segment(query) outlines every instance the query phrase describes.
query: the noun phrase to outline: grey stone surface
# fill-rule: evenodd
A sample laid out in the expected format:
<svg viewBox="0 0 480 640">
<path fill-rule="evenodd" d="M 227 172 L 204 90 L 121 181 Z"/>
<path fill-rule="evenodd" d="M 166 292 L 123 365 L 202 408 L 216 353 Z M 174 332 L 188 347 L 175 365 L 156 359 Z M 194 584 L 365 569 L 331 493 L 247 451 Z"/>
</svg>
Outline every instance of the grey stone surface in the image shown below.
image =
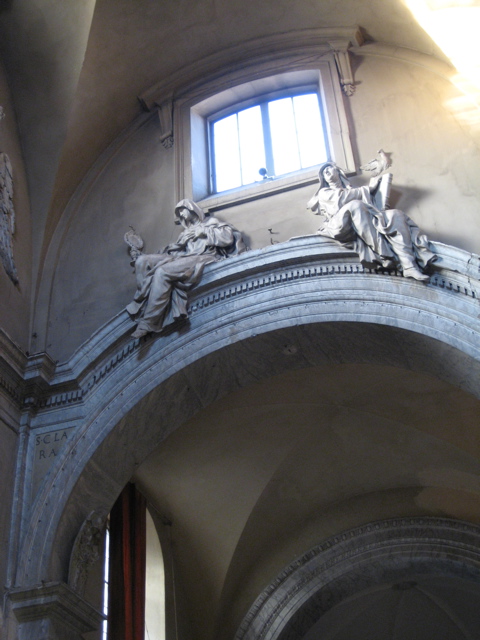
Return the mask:
<svg viewBox="0 0 480 640">
<path fill-rule="evenodd" d="M 436 518 L 417 518 L 411 517 L 370 523 L 356 529 L 343 532 L 312 549 L 289 565 L 261 594 L 246 615 L 235 636 L 237 640 L 282 638 L 291 640 L 303 638 L 322 616 L 339 603 L 364 590 L 380 584 L 401 583 L 416 575 L 433 575 L 449 576 L 471 582 L 477 589 L 480 585 L 480 556 L 479 552 L 480 528 L 461 522 Z"/>
<path fill-rule="evenodd" d="M 103 617 L 100 613 L 63 583 L 49 583 L 26 589 L 16 589 L 11 591 L 9 595 L 13 611 L 19 623 L 18 630 L 18 640 L 64 640 L 68 638 L 75 640 L 81 640 L 85 632 L 97 629 Z"/>
<path fill-rule="evenodd" d="M 65 527 L 76 532 L 92 508 L 89 498 L 99 485 L 106 489 L 98 498 L 98 507 L 107 508 L 148 451 L 194 412 L 229 391 L 289 367 L 301 367 L 323 362 L 386 362 L 438 375 L 474 394 L 479 394 L 478 281 L 471 276 L 478 267 L 478 257 L 438 245 L 433 248 L 440 257 L 438 270 L 428 285 L 362 268 L 353 252 L 311 236 L 249 253 L 207 267 L 202 282 L 192 296 L 190 322 L 169 335 L 139 340 L 129 338 L 131 325 L 125 313 L 112 320 L 75 354 L 70 363 L 59 366 L 50 383 L 36 398 L 30 424 L 29 457 L 34 455 L 35 434 L 59 424 L 77 425 L 74 438 L 54 461 L 32 503 L 26 495 L 24 505 L 25 527 L 20 535 L 22 564 L 18 568 L 19 580 L 34 580 L 46 575 L 52 580 L 71 554 L 65 542 L 72 537 L 59 532 Z M 151 404 L 151 412 L 158 416 L 164 411 L 164 434 L 150 434 L 124 418 L 143 399 Z M 195 372 L 196 363 L 205 365 L 210 357 L 218 384 L 204 387 Z M 123 460 L 117 455 L 114 466 L 108 463 L 109 432 L 115 439 L 126 440 L 119 450 L 126 452 Z M 255 361 L 255 340 L 273 348 L 271 357 Z M 305 347 L 288 350 L 288 345 L 304 341 Z M 391 340 L 395 331 L 402 332 L 402 341 Z M 435 366 L 435 352 L 442 363 L 441 372 Z M 318 326 L 318 338 L 308 336 Z M 157 397 L 170 398 L 169 402 L 158 403 Z M 343 335 L 341 326 L 353 326 Z"/>
</svg>

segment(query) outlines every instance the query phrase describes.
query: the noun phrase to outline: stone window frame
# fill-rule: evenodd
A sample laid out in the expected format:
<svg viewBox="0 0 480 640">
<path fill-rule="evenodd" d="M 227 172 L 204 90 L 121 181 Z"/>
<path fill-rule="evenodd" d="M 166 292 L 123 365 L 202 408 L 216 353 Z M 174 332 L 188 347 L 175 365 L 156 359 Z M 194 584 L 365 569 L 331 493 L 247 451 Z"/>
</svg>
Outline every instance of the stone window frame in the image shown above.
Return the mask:
<svg viewBox="0 0 480 640">
<path fill-rule="evenodd" d="M 354 174 L 356 170 L 341 80 L 339 76 L 335 55 L 332 51 L 324 54 L 309 64 L 296 61 L 292 65 L 287 61 L 265 70 L 260 63 L 258 69 L 251 69 L 249 75 L 243 74 L 241 79 L 234 73 L 206 82 L 175 101 L 174 107 L 175 173 L 177 199 L 192 198 L 206 211 L 212 211 L 315 183 L 318 178 L 318 166 L 300 170 L 276 179 L 239 187 L 225 192 L 210 194 L 208 123 L 212 115 L 226 109 L 234 109 L 236 104 L 242 105 L 246 102 L 275 92 L 298 93 L 306 89 L 318 92 L 326 124 L 327 141 L 331 158 L 349 174 Z"/>
</svg>

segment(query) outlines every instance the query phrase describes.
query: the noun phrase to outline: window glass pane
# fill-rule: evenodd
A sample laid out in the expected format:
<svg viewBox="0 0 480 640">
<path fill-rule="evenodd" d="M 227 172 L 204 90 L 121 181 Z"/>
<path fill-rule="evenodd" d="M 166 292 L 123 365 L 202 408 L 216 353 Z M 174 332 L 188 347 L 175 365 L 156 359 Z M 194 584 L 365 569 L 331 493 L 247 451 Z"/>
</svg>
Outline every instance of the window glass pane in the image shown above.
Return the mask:
<svg viewBox="0 0 480 640">
<path fill-rule="evenodd" d="M 261 112 L 260 106 L 255 106 L 238 112 L 238 118 L 241 162 L 242 180 L 243 185 L 252 183 L 261 179 L 259 173 L 259 169 L 265 166 L 265 153 Z"/>
<path fill-rule="evenodd" d="M 233 188 L 242 184 L 241 180 L 240 157 L 238 134 L 237 114 L 233 114 L 218 121 L 213 124 L 213 141 L 215 164 L 215 185 L 216 191 L 222 191 Z"/>
<path fill-rule="evenodd" d="M 274 163 L 274 171 L 276 176 L 300 169 L 300 161 L 292 99 L 290 97 L 273 101 L 268 104 L 269 117 Z"/>
<path fill-rule="evenodd" d="M 269 173 L 279 176 L 318 164 L 328 159 L 328 148 L 325 140 L 317 93 L 311 93 L 283 98 L 262 103 L 238 112 L 214 122 L 212 126 L 215 179 L 215 191 L 219 192 L 260 181 L 259 172 L 260 167 L 266 167 Z"/>
<path fill-rule="evenodd" d="M 317 94 L 307 94 L 293 97 L 293 102 L 300 155 L 301 167 L 305 168 L 328 160 L 328 155 L 325 142 L 319 107 L 318 98 Z"/>
</svg>

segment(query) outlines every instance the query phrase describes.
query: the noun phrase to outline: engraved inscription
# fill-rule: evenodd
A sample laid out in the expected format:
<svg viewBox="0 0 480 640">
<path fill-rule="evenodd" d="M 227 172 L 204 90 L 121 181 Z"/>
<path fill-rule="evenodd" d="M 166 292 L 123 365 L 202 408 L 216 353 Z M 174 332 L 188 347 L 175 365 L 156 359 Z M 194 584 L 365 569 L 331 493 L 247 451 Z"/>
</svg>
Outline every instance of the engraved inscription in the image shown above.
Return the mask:
<svg viewBox="0 0 480 640">
<path fill-rule="evenodd" d="M 68 427 L 35 435 L 34 450 L 34 463 L 33 482 L 35 489 L 46 474 L 57 457 L 73 436 L 74 432 L 74 427 Z"/>
</svg>

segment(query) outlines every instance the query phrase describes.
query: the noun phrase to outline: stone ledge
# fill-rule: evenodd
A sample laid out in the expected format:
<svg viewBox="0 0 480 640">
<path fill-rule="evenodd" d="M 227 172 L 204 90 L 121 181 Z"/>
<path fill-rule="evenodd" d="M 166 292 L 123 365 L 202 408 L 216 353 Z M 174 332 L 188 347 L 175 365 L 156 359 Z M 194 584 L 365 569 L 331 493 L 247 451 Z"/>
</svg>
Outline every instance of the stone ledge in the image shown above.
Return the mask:
<svg viewBox="0 0 480 640">
<path fill-rule="evenodd" d="M 51 623 L 54 628 L 66 629 L 75 635 L 69 637 L 77 637 L 86 632 L 96 630 L 104 619 L 104 616 L 65 584 L 58 583 L 48 583 L 25 589 L 14 589 L 9 592 L 9 598 L 12 604 L 12 609 L 20 625 L 33 630 L 32 626 L 26 623 L 41 622 L 45 624 Z M 19 637 L 23 637 L 21 631 Z"/>
<path fill-rule="evenodd" d="M 219 303 L 294 281 L 301 283 L 316 279 L 328 290 L 335 291 L 346 278 L 376 278 L 374 289 L 376 293 L 396 282 L 398 286 L 416 286 L 417 296 L 421 286 L 428 292 L 438 289 L 468 303 L 476 303 L 480 293 L 480 257 L 441 243 L 431 243 L 439 258 L 430 281 L 427 285 L 403 278 L 400 273 L 369 269 L 361 266 L 355 253 L 317 235 L 293 238 L 287 242 L 248 252 L 231 259 L 207 265 L 202 281 L 190 293 L 190 318 Z M 17 374 L 16 402 L 35 411 L 82 404 L 92 389 L 109 376 L 112 371 L 141 348 L 143 342 L 129 337 L 133 325 L 124 309 L 97 331 L 73 354 L 69 361 L 56 366 L 46 354 L 36 354 L 24 362 L 23 381 Z"/>
</svg>

